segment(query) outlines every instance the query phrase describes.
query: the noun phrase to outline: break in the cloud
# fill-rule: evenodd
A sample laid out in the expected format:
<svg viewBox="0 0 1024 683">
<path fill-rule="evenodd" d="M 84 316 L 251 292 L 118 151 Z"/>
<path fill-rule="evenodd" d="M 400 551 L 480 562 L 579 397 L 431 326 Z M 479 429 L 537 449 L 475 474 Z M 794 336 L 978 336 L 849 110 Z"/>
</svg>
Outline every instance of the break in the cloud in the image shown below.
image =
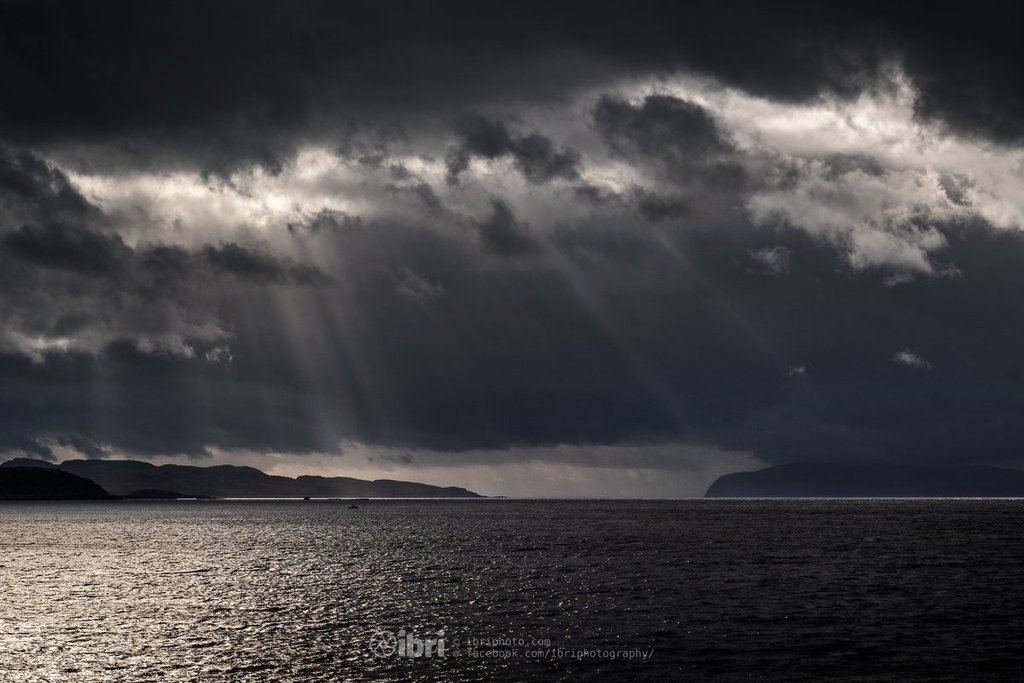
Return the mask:
<svg viewBox="0 0 1024 683">
<path fill-rule="evenodd" d="M 1024 223 L 1024 193 L 1020 191 L 1024 154 L 1018 146 L 999 146 L 988 140 L 954 134 L 940 122 L 922 120 L 917 109 L 922 95 L 901 71 L 892 71 L 854 99 L 829 96 L 806 104 L 777 103 L 695 80 L 677 80 L 660 86 L 713 112 L 741 151 L 735 161 L 748 171 L 750 190 L 745 199 L 751 220 L 760 225 L 783 224 L 797 227 L 840 248 L 855 269 L 881 267 L 922 275 L 948 274 L 952 268 L 940 258 L 948 242 L 939 227 L 978 217 L 998 228 L 1017 229 Z M 687 165 L 702 155 L 687 154 Z"/>
<path fill-rule="evenodd" d="M 1024 327 L 1011 293 L 1024 285 L 1024 133 L 1014 8 L 950 19 L 939 7 L 923 26 L 917 11 L 836 5 L 825 12 L 745 3 L 725 9 L 654 4 L 619 8 L 545 3 L 539 24 L 522 7 L 493 7 L 484 23 L 465 2 L 395 9 L 384 3 L 296 3 L 271 15 L 254 5 L 1 5 L 0 13 L 0 316 L 0 450 L 61 455 L 231 458 L 299 467 L 334 454 L 338 467 L 466 485 L 492 493 L 542 491 L 538 477 L 582 492 L 691 493 L 713 473 L 778 461 L 852 458 L 1018 462 Z M 165 58 L 188 35 L 189 59 Z"/>
<path fill-rule="evenodd" d="M 0 335 L 0 351 L 24 355 L 40 363 L 48 352 L 102 353 L 111 344 L 128 341 L 143 351 L 196 356 L 196 346 L 213 347 L 232 335 L 216 313 L 217 299 L 226 290 L 266 284 L 310 286 L 322 286 L 330 280 L 315 267 L 296 263 L 260 249 L 222 241 L 191 250 L 171 245 L 141 243 L 130 247 L 107 215 L 81 195 L 65 174 L 29 152 L 0 149 L 0 200 L 5 211 L 0 216 L 0 309 L 4 322 Z"/>
</svg>

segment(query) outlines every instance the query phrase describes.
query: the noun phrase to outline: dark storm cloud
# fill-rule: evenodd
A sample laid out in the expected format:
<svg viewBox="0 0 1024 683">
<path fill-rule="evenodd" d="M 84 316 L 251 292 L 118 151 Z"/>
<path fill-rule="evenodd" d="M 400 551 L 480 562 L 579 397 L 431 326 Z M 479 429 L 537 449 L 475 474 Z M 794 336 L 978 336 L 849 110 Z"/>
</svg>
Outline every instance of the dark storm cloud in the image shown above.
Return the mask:
<svg viewBox="0 0 1024 683">
<path fill-rule="evenodd" d="M 476 116 L 463 120 L 456 128 L 459 142 L 449 150 L 446 160 L 449 182 L 457 182 L 459 177 L 469 166 L 470 160 L 474 157 L 490 160 L 511 157 L 516 168 L 528 182 L 535 184 L 545 183 L 557 178 L 571 181 L 579 177 L 580 156 L 574 151 L 566 149 L 557 149 L 551 140 L 538 133 L 531 133 L 527 135 L 517 135 L 510 131 L 505 123 Z"/>
<path fill-rule="evenodd" d="M 812 98 L 826 91 L 851 94 L 872 83 L 887 63 L 899 60 L 922 89 L 920 112 L 969 131 L 1006 138 L 1020 138 L 1024 95 L 1019 68 L 1022 48 L 1016 34 L 1022 10 L 1011 3 L 987 2 L 969 13 L 952 3 L 932 4 L 926 14 L 916 8 L 866 3 L 765 3 L 675 4 L 640 2 L 628 6 L 568 2 L 522 3 L 489 7 L 484 20 L 477 4 L 458 0 L 430 3 L 349 2 L 243 3 L 7 2 L 0 5 L 0 127 L 8 139 L 39 145 L 94 145 L 117 141 L 104 155 L 131 164 L 173 163 L 197 166 L 218 174 L 251 162 L 278 171 L 302 140 L 343 135 L 351 119 L 395 120 L 439 112 L 459 114 L 488 102 L 558 102 L 573 92 L 628 77 L 665 74 L 681 69 L 704 73 L 752 93 L 790 100 Z M 544 141 L 536 137 L 532 154 L 548 160 Z"/>
<path fill-rule="evenodd" d="M 667 165 L 677 167 L 703 161 L 731 150 L 732 148 L 710 115 L 699 105 L 668 95 L 653 95 L 645 97 L 641 105 L 635 106 L 626 101 L 607 95 L 601 97 L 593 113 L 594 122 L 598 131 L 616 151 L 622 154 L 638 153 L 650 157 L 662 157 Z"/>
<path fill-rule="evenodd" d="M 315 438 L 308 434 L 308 417 L 301 415 L 299 398 L 281 389 L 270 398 L 273 414 L 266 414 L 266 399 L 254 394 L 244 381 L 235 380 L 228 371 L 174 357 L 145 355 L 126 345 L 115 345 L 99 358 L 70 354 L 54 358 L 44 365 L 34 365 L 23 359 L 8 357 L 0 359 L 0 372 L 11 392 L 0 401 L 0 443 L 7 449 L 21 449 L 41 454 L 49 451 L 48 443 L 72 448 L 89 457 L 101 455 L 107 446 L 142 454 L 181 453 L 202 456 L 208 444 L 263 449 L 277 447 L 299 448 Z M 105 404 L 96 405 L 93 391 L 106 396 Z M 133 390 L 126 393 L 121 390 L 128 381 Z"/>
<path fill-rule="evenodd" d="M 850 278 L 832 252 L 797 232 L 735 227 L 732 231 L 698 230 L 669 236 L 691 264 L 686 267 L 640 233 L 626 240 L 606 226 L 559 236 L 566 254 L 585 248 L 575 266 L 597 308 L 580 307 L 578 283 L 552 263 L 535 262 L 531 269 L 480 269 L 458 241 L 424 233 L 404 233 L 399 226 L 376 225 L 373 230 L 347 234 L 337 247 L 344 255 L 364 349 L 342 343 L 327 356 L 316 351 L 314 331 L 298 355 L 273 313 L 233 318 L 235 362 L 227 369 L 115 348 L 99 364 L 67 356 L 40 367 L 12 359 L 5 361 L 9 445 L 27 434 L 81 434 L 94 441 L 147 452 L 201 452 L 207 445 L 300 451 L 333 448 L 342 438 L 433 448 L 499 448 L 513 445 L 690 439 L 736 449 L 753 448 L 768 460 L 864 457 L 906 459 L 1015 458 L 1024 363 L 1024 311 L 1000 293 L 1024 286 L 1017 263 L 1024 257 L 1024 242 L 977 225 L 947 228 L 954 254 L 966 277 L 886 288 L 878 278 Z M 792 254 L 786 277 L 765 277 L 742 255 L 770 248 Z M 289 308 L 321 301 L 324 330 L 332 326 L 331 304 L 316 290 L 294 290 Z M 907 373 L 892 358 L 904 348 L 927 360 L 932 371 Z M 394 282 L 427 282 L 444 296 L 408 297 Z M 86 385 L 111 396 L 114 403 L 92 408 Z M 385 265 L 399 273 L 382 288 Z M 126 380 L 138 390 L 109 393 Z M 304 363 L 314 364 L 316 374 L 303 378 Z M 389 240 L 372 239 L 373 232 L 389 231 Z M 626 252 L 628 259 L 593 259 Z M 797 377 L 788 369 L 802 366 L 809 370 Z"/>
<path fill-rule="evenodd" d="M 626 201 L 644 221 L 654 223 L 695 219 L 699 215 L 719 214 L 728 216 L 733 212 L 729 207 L 742 202 L 744 193 L 755 186 L 744 167 L 745 157 L 710 113 L 698 104 L 677 97 L 659 94 L 647 96 L 635 103 L 612 95 L 602 95 L 590 112 L 591 124 L 613 155 L 626 160 L 634 167 L 652 171 L 657 187 L 634 186 L 624 196 L 585 186 L 577 188 L 577 195 L 598 206 L 611 200 Z"/>
<path fill-rule="evenodd" d="M 660 232 L 618 230 L 630 207 L 621 211 L 585 225 L 564 227 L 551 238 L 567 263 L 534 252 L 529 267 L 498 268 L 480 263 L 471 245 L 454 236 L 375 221 L 356 231 L 327 231 L 300 237 L 341 258 L 347 304 L 324 288 L 289 289 L 277 308 L 258 290 L 223 321 L 234 331 L 230 367 L 141 353 L 132 346 L 115 344 L 99 360 L 72 353 L 51 356 L 43 365 L 8 356 L 0 365 L 5 382 L 2 439 L 9 448 L 25 448 L 26 437 L 79 438 L 139 452 L 203 453 L 210 446 L 286 451 L 333 450 L 345 438 L 404 447 L 451 449 L 681 440 L 755 451 L 769 461 L 855 458 L 1016 460 L 1024 373 L 1024 310 L 1004 293 L 1021 289 L 1024 240 L 978 223 L 942 226 L 963 277 L 885 286 L 880 276 L 852 276 L 833 250 L 794 230 L 756 228 L 738 219 L 727 229 L 664 222 Z M 288 310 L 316 310 L 298 346 L 282 322 Z M 523 229 L 506 205 L 495 202 L 486 218 L 498 231 Z M 926 373 L 892 360 L 905 349 L 932 366 Z M 197 342 L 197 353 L 220 341 Z"/>
<path fill-rule="evenodd" d="M 569 285 L 554 269 L 520 274 L 511 288 L 475 279 L 479 309 L 449 282 L 446 308 L 434 310 L 431 328 L 458 333 L 458 346 L 400 344 L 400 320 L 378 321 L 394 373 L 415 373 L 421 381 L 402 384 L 403 407 L 423 440 L 449 446 L 481 439 L 494 447 L 511 443 L 596 442 L 626 438 L 678 438 L 710 441 L 731 448 L 752 448 L 771 460 L 847 458 L 970 459 L 983 449 L 985 458 L 1014 458 L 1021 433 L 1011 416 L 1019 407 L 1021 312 L 998 292 L 1012 291 L 1019 276 L 1010 264 L 1024 256 L 1022 240 L 975 225 L 949 228 L 952 256 L 965 269 L 965 278 L 887 289 L 878 278 L 850 278 L 831 251 L 794 232 L 767 233 L 737 226 L 730 232 L 700 231 L 675 235 L 672 239 L 694 265 L 682 271 L 669 254 L 638 237 L 627 262 L 619 258 L 613 271 L 591 262 L 581 269 L 605 317 L 582 314 Z M 766 249 L 789 256 L 787 277 L 766 278 L 739 255 Z M 622 254 L 621 236 L 605 246 L 591 234 L 563 235 L 563 247 L 586 245 L 590 253 Z M 908 347 L 935 367 L 931 373 L 900 374 L 892 355 Z M 814 369 L 807 377 L 787 377 L 788 368 L 801 365 Z M 458 276 L 458 270 L 438 272 L 441 281 Z M 984 425 L 985 437 L 964 425 Z M 435 395 L 429 387 L 459 388 Z M 621 337 L 609 337 L 604 326 L 611 325 Z M 955 422 L 934 418 L 956 413 Z M 529 311 L 510 318 L 509 310 Z"/>
<path fill-rule="evenodd" d="M 573 188 L 573 193 L 576 198 L 584 202 L 597 206 L 619 200 L 620 198 L 618 194 L 607 189 L 593 184 L 583 183 Z"/>
<path fill-rule="evenodd" d="M 39 266 L 80 271 L 84 273 L 111 273 L 130 257 L 130 251 L 118 235 L 102 234 L 80 225 L 52 224 L 42 226 L 27 224 L 0 237 L 0 247 L 16 258 Z"/>
<path fill-rule="evenodd" d="M 0 206 L 3 210 L 2 219 L 6 225 L 23 221 L 78 221 L 98 218 L 100 214 L 72 185 L 65 174 L 36 155 L 26 150 L 0 145 Z"/>
<path fill-rule="evenodd" d="M 664 195 L 641 188 L 636 188 L 633 192 L 633 198 L 641 215 L 647 220 L 654 222 L 683 216 L 691 210 L 688 200 L 683 198 L 669 195 Z"/>
<path fill-rule="evenodd" d="M 537 242 L 530 236 L 528 227 L 517 221 L 512 211 L 506 203 L 500 200 L 492 200 L 489 214 L 473 222 L 480 236 L 482 244 L 485 250 L 498 255 L 511 257 L 528 255 L 536 252 L 538 248 Z"/>
<path fill-rule="evenodd" d="M 422 207 L 426 209 L 428 213 L 439 213 L 444 211 L 445 207 L 435 191 L 427 182 L 419 182 L 411 185 L 401 185 L 393 184 L 388 186 L 387 190 L 395 195 L 405 195 L 414 197 L 418 200 Z"/>
<path fill-rule="evenodd" d="M 51 224 L 40 226 L 27 224 L 0 236 L 0 251 L 11 259 L 33 267 L 65 269 L 89 276 L 104 276 L 112 278 L 151 277 L 157 279 L 170 276 L 193 280 L 213 276 L 230 276 L 244 282 L 310 285 L 321 285 L 330 282 L 329 278 L 317 268 L 302 264 L 290 263 L 266 252 L 232 243 L 224 243 L 194 252 L 178 247 L 144 245 L 137 249 L 130 249 L 118 235 L 101 233 L 81 225 Z"/>
<path fill-rule="evenodd" d="M 735 147 L 707 111 L 699 105 L 669 95 L 650 95 L 637 105 L 606 94 L 600 98 L 592 114 L 595 129 L 615 153 L 643 164 L 654 165 L 668 180 L 690 184 L 698 183 L 713 188 L 737 188 L 744 182 L 744 172 L 731 157 Z M 663 214 L 668 205 L 657 206 L 657 199 L 642 196 L 637 198 L 641 211 L 654 215 Z"/>
<path fill-rule="evenodd" d="M 207 247 L 202 250 L 200 257 L 203 261 L 217 271 L 235 276 L 244 281 L 260 283 L 302 284 L 327 284 L 330 280 L 320 269 L 307 265 L 286 263 L 271 254 L 258 251 L 230 243 L 223 243 L 219 245 Z"/>
</svg>

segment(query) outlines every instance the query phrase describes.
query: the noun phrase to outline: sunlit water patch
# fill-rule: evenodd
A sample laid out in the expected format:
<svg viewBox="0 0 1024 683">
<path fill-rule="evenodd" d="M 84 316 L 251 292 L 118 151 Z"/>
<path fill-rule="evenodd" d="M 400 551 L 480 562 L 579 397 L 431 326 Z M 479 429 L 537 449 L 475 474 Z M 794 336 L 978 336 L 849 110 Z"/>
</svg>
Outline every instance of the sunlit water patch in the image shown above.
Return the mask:
<svg viewBox="0 0 1024 683">
<path fill-rule="evenodd" d="M 707 679 L 859 680 L 1017 678 L 1024 674 L 1024 561 L 1024 502 L 1012 501 L 363 501 L 353 510 L 346 501 L 0 504 L 0 681 L 20 681 L 702 680 Z"/>
</svg>

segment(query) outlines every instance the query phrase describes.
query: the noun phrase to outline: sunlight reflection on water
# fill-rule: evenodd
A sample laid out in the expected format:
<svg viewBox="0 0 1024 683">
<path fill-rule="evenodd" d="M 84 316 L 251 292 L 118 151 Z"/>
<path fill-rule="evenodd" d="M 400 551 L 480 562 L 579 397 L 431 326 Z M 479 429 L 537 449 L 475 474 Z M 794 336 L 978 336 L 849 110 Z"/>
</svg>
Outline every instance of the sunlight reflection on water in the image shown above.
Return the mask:
<svg viewBox="0 0 1024 683">
<path fill-rule="evenodd" d="M 5 681 L 451 680 L 656 679 L 746 676 L 810 680 L 829 677 L 966 676 L 983 664 L 1008 674 L 1022 672 L 1024 581 L 1024 503 L 1010 501 L 490 501 L 369 501 L 350 511 L 347 502 L 18 503 L 0 505 L 0 663 Z M 446 656 L 420 659 L 375 656 L 368 646 L 372 634 L 402 630 L 423 637 L 444 629 Z M 533 641 L 548 642 L 557 656 L 527 658 L 525 652 Z M 610 659 L 608 653 L 654 649 L 651 659 Z M 513 645 L 487 646 L 489 637 Z"/>
</svg>

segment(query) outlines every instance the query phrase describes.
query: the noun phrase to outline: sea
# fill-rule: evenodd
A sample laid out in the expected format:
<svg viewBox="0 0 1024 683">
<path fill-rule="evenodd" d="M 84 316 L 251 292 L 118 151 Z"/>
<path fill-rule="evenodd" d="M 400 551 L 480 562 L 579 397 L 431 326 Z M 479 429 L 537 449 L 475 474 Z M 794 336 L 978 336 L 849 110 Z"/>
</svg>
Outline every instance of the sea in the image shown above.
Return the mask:
<svg viewBox="0 0 1024 683">
<path fill-rule="evenodd" d="M 212 681 L 924 681 L 1024 681 L 1024 500 L 961 499 L 781 500 L 480 500 L 243 501 L 0 503 L 0 681 Z"/>
</svg>

